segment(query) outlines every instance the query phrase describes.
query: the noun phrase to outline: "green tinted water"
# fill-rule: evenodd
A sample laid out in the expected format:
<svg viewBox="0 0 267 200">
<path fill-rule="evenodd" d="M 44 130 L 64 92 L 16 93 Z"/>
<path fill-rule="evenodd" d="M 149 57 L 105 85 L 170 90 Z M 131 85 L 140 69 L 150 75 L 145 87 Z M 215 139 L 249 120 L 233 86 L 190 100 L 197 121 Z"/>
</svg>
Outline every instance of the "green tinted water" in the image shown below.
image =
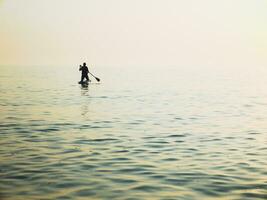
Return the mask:
<svg viewBox="0 0 267 200">
<path fill-rule="evenodd" d="M 39 68 L 35 67 L 9 68 L 1 66 L 0 83 L 0 199 L 154 199 L 267 199 L 267 109 L 266 70 L 243 71 L 206 69 L 193 69 L 159 68 L 153 70 L 146 68 L 101 68 L 92 70 L 102 79 L 100 84 L 95 82 L 85 88 L 77 84 L 79 80 L 79 72 L 74 69 L 61 67 L 57 68 Z"/>
</svg>

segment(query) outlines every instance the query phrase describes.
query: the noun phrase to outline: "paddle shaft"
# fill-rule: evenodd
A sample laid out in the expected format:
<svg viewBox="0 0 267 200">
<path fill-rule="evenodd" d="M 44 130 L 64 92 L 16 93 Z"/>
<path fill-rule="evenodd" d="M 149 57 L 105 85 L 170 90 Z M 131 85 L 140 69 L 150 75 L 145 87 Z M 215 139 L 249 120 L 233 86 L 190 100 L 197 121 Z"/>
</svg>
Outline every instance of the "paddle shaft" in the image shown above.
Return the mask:
<svg viewBox="0 0 267 200">
<path fill-rule="evenodd" d="M 96 77 L 90 72 L 88 73 L 91 74 L 99 83 L 100 79 Z"/>
<path fill-rule="evenodd" d="M 90 74 L 95 78 L 96 78 L 90 71 L 89 74 Z"/>
</svg>

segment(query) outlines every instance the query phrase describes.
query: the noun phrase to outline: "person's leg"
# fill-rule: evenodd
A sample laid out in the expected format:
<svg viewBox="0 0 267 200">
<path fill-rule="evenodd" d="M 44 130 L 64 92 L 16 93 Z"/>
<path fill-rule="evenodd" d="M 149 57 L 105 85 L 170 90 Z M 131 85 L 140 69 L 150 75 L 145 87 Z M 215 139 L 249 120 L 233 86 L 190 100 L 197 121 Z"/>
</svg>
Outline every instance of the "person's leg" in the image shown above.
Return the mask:
<svg viewBox="0 0 267 200">
<path fill-rule="evenodd" d="M 88 75 L 88 73 L 85 77 L 88 82 L 90 82 Z"/>
<path fill-rule="evenodd" d="M 81 77 L 81 81 L 79 82 L 83 82 L 84 78 L 84 75 L 82 73 Z"/>
</svg>

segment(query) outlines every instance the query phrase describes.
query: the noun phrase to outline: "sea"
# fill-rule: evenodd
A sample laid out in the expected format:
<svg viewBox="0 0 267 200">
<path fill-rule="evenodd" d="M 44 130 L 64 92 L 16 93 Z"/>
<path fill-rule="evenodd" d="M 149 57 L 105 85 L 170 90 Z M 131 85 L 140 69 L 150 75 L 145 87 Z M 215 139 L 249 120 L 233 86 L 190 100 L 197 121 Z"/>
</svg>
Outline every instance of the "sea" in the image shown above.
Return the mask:
<svg viewBox="0 0 267 200">
<path fill-rule="evenodd" d="M 186 67 L 180 66 L 93 66 L 88 68 L 101 82 L 92 77 L 89 85 L 79 85 L 80 73 L 77 66 L 0 66 L 0 200 L 85 200 L 89 199 L 150 200 L 207 200 L 211 199 L 228 200 L 267 199 L 267 69 L 260 66 L 241 67 L 195 66 Z"/>
</svg>

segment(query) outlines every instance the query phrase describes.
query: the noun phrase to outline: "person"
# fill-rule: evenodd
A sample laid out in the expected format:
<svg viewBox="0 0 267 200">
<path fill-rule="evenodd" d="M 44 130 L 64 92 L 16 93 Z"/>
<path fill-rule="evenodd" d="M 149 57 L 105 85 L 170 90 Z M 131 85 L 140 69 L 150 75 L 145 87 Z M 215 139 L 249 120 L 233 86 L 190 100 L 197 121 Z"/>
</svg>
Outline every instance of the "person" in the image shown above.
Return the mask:
<svg viewBox="0 0 267 200">
<path fill-rule="evenodd" d="M 86 67 L 86 63 L 83 63 L 83 65 L 80 65 L 79 71 L 81 71 L 82 72 L 81 79 L 80 83 L 83 83 L 83 81 L 85 78 L 87 82 L 90 82 L 90 80 L 88 76 L 89 71 L 87 65 Z"/>
</svg>

